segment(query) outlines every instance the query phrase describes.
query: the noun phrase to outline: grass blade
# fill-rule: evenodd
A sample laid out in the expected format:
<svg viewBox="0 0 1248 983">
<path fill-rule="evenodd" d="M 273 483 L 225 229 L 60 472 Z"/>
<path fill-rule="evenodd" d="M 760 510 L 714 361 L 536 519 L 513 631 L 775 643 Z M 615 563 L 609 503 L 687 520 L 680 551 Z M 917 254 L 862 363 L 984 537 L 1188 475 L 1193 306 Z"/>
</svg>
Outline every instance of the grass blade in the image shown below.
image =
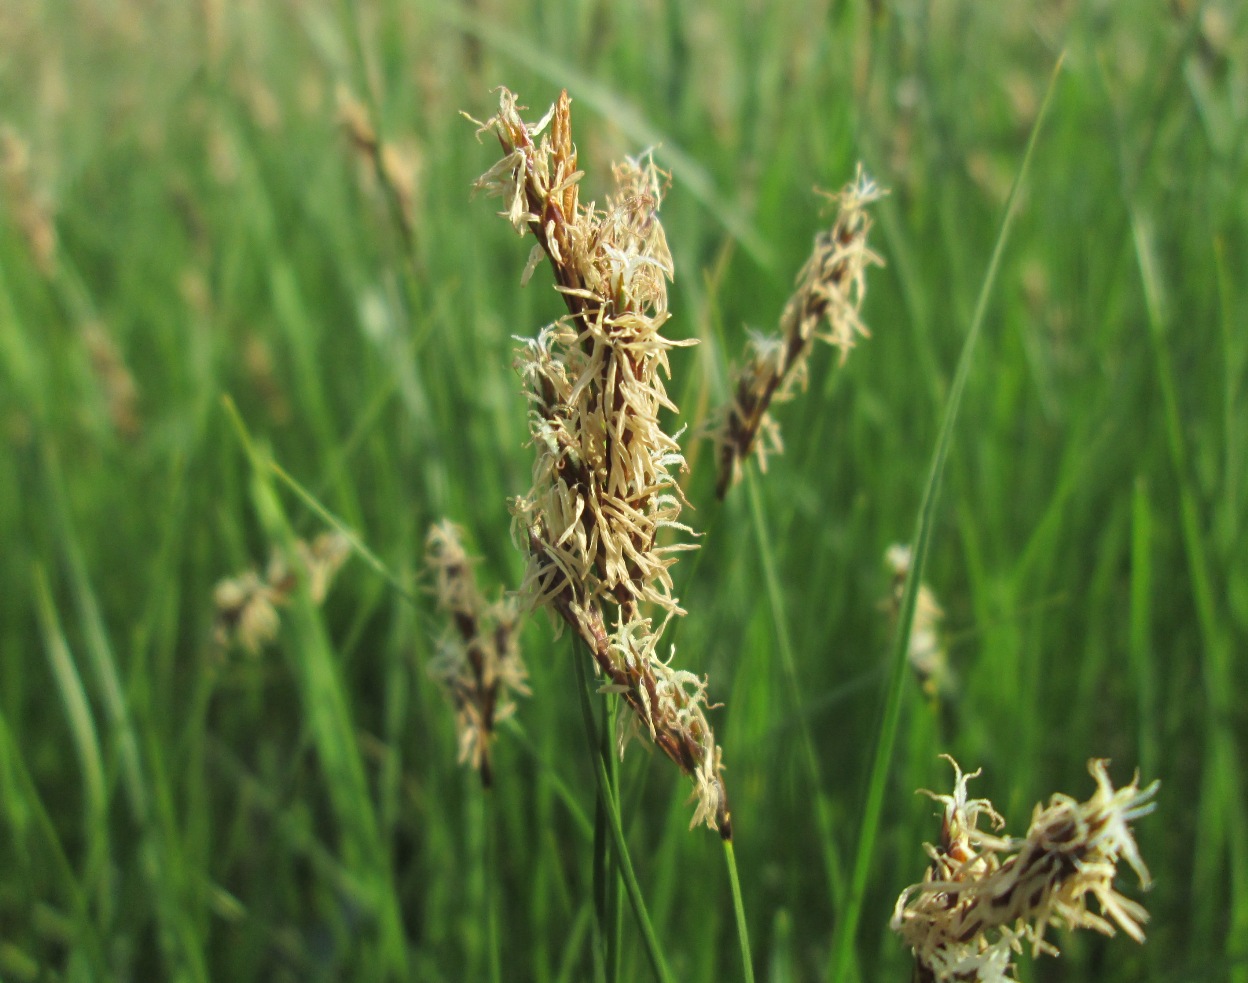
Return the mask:
<svg viewBox="0 0 1248 983">
<path fill-rule="evenodd" d="M 1219 618 L 1215 577 L 1192 478 L 1173 369 L 1166 341 L 1166 318 L 1160 272 L 1154 256 L 1149 226 L 1135 198 L 1128 201 L 1137 262 L 1143 291 L 1172 467 L 1179 497 L 1180 526 L 1201 642 L 1202 670 L 1207 711 L 1204 716 L 1208 753 L 1203 762 L 1200 817 L 1193 858 L 1193 896 L 1210 906 L 1217 902 L 1216 880 L 1222 875 L 1221 860 L 1223 848 L 1229 855 L 1230 892 L 1230 938 L 1248 938 L 1248 830 L 1240 753 L 1228 721 L 1233 718 L 1236 688 L 1232 668 L 1232 646 Z M 1248 966 L 1239 965 L 1230 976 L 1234 983 L 1248 982 Z M 1213 924 L 1212 911 L 1202 924 Z"/>
<path fill-rule="evenodd" d="M 834 901 L 839 905 L 843 903 L 846 889 L 843 864 L 836 850 L 831 812 L 822 781 L 818 754 L 811 734 L 808 709 L 804 704 L 799 677 L 783 601 L 784 595 L 776 569 L 759 482 L 755 469 L 747 467 L 745 474 L 759 560 L 775 629 L 777 646 L 799 736 L 810 787 L 815 791 L 815 815 L 819 828 L 825 872 Z"/>
<path fill-rule="evenodd" d="M 83 956 L 92 970 L 91 978 L 95 980 L 111 979 L 100 938 L 90 918 L 87 898 L 75 875 L 58 833 L 11 732 L 5 714 L 0 709 L 0 787 L 5 793 L 3 811 L 19 834 L 23 825 L 33 822 L 51 854 L 53 873 L 67 895 Z M 15 811 L 27 813 L 23 823 L 12 822 Z"/>
<path fill-rule="evenodd" d="M 910 634 L 939 502 L 941 482 L 952 441 L 961 401 L 987 311 L 987 306 L 1016 211 L 1018 197 L 1059 77 L 1063 59 L 1059 55 L 1043 101 L 1035 119 L 1018 172 L 1012 186 L 947 401 L 917 519 L 913 542 L 913 559 L 903 594 L 877 741 L 871 768 L 848 898 L 836 928 L 832 946 L 829 978 L 835 983 L 844 979 L 851 960 L 882 812 L 886 786 L 899 724 Z"/>
<path fill-rule="evenodd" d="M 64 475 L 55 447 L 49 441 L 42 444 L 45 482 L 58 529 L 72 592 L 83 628 L 86 655 L 102 699 L 111 739 L 115 740 L 121 769 L 121 777 L 142 842 L 138 848 L 154 861 L 143 865 L 156 917 L 162 926 L 161 941 L 169 967 L 181 967 L 191 980 L 207 983 L 209 976 L 202 940 L 185 899 L 194 888 L 186 879 L 187 871 L 179 851 L 179 831 L 168 812 L 153 807 L 153 796 L 159 792 L 154 775 L 143 763 L 139 732 L 105 622 L 71 518 Z"/>
<path fill-rule="evenodd" d="M 65 709 L 82 774 L 84 797 L 84 827 L 92 861 L 101 861 L 105 857 L 108 807 L 105 776 L 97 731 L 83 683 L 64 635 L 43 567 L 36 563 L 32 572 L 37 611 L 48 657 Z"/>
<path fill-rule="evenodd" d="M 407 978 L 408 962 L 401 914 L 388 851 L 382 838 L 352 720 L 347 692 L 319 614 L 308 593 L 303 571 L 296 567 L 297 589 L 288 611 L 299 657 L 291 659 L 291 668 L 299 689 L 310 734 L 327 781 L 330 802 L 343 837 L 343 855 L 348 866 L 359 871 L 368 892 L 368 902 L 376 919 L 381 961 L 386 978 Z M 294 555 L 295 536 L 271 479 L 274 469 L 265 452 L 253 442 L 238 412 L 231 412 L 232 420 L 252 466 L 252 502 L 270 541 L 280 544 L 289 555 Z"/>
</svg>

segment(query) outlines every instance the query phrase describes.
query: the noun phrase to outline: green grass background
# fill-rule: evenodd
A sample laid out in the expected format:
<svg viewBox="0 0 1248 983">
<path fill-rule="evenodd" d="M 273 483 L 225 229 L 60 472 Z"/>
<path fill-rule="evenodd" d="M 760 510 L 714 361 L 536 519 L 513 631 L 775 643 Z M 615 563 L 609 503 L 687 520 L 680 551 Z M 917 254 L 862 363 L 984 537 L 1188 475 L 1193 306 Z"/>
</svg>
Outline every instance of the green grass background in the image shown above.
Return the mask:
<svg viewBox="0 0 1248 983">
<path fill-rule="evenodd" d="M 592 980 L 591 761 L 578 712 L 572 645 L 535 617 L 523 636 L 533 693 L 497 744 L 497 786 L 486 802 L 474 774 L 456 765 L 453 716 L 424 670 L 440 628 L 419 576 L 424 531 L 444 515 L 467 528 L 487 586 L 516 585 L 524 565 L 509 541 L 506 499 L 527 490 L 531 457 L 512 349 L 561 309 L 544 271 L 520 288 L 527 248 L 468 186 L 497 156 L 457 112 L 488 116 L 504 83 L 538 114 L 567 86 L 589 196 L 602 198 L 609 161 L 655 144 L 674 181 L 662 212 L 676 263 L 671 333 L 704 342 L 674 355 L 671 389 L 692 432 L 720 400 L 747 327 L 771 328 L 821 220 L 815 186 L 838 189 L 861 161 L 892 193 L 878 207 L 865 319 L 874 331 L 843 367 L 818 350 L 807 394 L 779 410 L 787 449 L 758 481 L 714 506 L 711 448 L 687 435 L 689 515 L 704 547 L 675 568 L 683 605 L 677 663 L 710 676 L 759 980 L 825 980 L 879 730 L 891 630 L 877 603 L 890 590 L 884 548 L 911 536 L 949 388 L 1023 148 L 1059 52 L 1067 52 L 976 349 L 938 505 L 926 577 L 944 605 L 956 691 L 934 707 L 908 678 L 850 976 L 863 980 L 908 980 L 908 957 L 886 927 L 894 898 L 921 875 L 938 822 L 916 788 L 949 789 L 949 751 L 1020 831 L 1037 800 L 1092 792 L 1086 759 L 1112 757 L 1115 781 L 1162 779 L 1157 811 L 1136 828 L 1153 874 L 1148 942 L 1059 934 L 1063 958 L 1021 959 L 1021 980 L 1248 980 L 1248 826 L 1244 786 L 1248 399 L 1247 11 L 1237 3 L 611 3 L 245 2 L 48 1 L 0 6 L 0 123 L 7 129 L 0 246 L 0 980 L 487 980 L 496 957 L 504 980 Z M 622 804 L 633 859 L 668 963 L 684 982 L 742 978 L 727 882 L 715 835 L 688 830 L 687 783 L 659 756 L 633 746 L 621 768 Z M 347 525 L 398 580 L 352 558 L 321 610 L 302 600 L 285 609 L 279 642 L 256 659 L 212 645 L 212 585 L 327 522 L 265 463 L 272 460 Z M 415 168 L 410 229 L 337 120 L 340 89 L 367 105 L 380 135 Z M 647 960 L 626 917 L 623 979 L 649 979 Z M 41 255 L 28 234 L 42 223 L 57 245 Z M 253 443 L 247 445 L 224 405 L 228 394 Z"/>
</svg>

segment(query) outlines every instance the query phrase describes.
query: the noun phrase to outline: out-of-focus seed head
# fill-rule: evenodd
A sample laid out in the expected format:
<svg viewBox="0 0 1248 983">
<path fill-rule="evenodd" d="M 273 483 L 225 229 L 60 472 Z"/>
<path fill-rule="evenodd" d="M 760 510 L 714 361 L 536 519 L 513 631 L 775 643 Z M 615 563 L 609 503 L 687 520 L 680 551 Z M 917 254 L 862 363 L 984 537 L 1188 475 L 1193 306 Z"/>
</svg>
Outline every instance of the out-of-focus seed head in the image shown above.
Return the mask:
<svg viewBox="0 0 1248 983">
<path fill-rule="evenodd" d="M 280 550 L 273 550 L 263 578 L 253 569 L 218 582 L 214 589 L 213 600 L 216 611 L 214 622 L 214 640 L 223 650 L 236 644 L 250 655 L 255 655 L 276 638 L 280 627 L 279 608 L 288 603 L 297 586 L 300 574 L 305 579 L 311 601 L 318 605 L 323 602 L 335 576 L 350 554 L 350 543 L 340 532 L 323 533 L 310 544 L 302 540 L 296 541 L 293 558 Z"/>
<path fill-rule="evenodd" d="M 490 752 L 497 725 L 515 713 L 514 695 L 528 695 L 527 676 L 518 645 L 520 618 L 513 598 L 504 595 L 494 602 L 485 602 L 476 585 L 472 561 L 463 546 L 463 530 L 446 520 L 431 527 L 426 542 L 426 566 L 434 578 L 433 590 L 439 610 L 448 617 L 449 623 L 439 642 L 437 656 L 430 666 L 430 675 L 442 685 L 455 709 L 460 763 L 466 762 L 479 772 L 486 788 L 492 784 L 493 772 Z"/>
</svg>

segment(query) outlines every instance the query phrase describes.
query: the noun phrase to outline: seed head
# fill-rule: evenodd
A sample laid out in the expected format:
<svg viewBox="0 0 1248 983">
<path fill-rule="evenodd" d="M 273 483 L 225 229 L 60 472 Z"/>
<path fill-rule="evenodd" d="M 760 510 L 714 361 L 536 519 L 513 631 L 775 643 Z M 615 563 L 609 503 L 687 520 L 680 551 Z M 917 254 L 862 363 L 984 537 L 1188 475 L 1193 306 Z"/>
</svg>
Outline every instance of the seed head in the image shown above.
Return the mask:
<svg viewBox="0 0 1248 983">
<path fill-rule="evenodd" d="M 944 612 L 928 584 L 920 582 L 909 640 L 907 657 L 926 694 L 933 699 L 953 689 L 953 679 L 948 663 L 948 655 L 941 633 L 941 628 Z M 894 544 L 886 550 L 885 563 L 893 575 L 893 588 L 891 594 L 881 605 L 895 624 L 899 616 L 906 581 L 911 568 L 911 551 L 909 546 Z"/>
<path fill-rule="evenodd" d="M 490 748 L 497 724 L 515 713 L 513 694 L 528 695 L 527 676 L 518 647 L 519 614 L 514 599 L 506 595 L 489 604 L 479 593 L 470 560 L 462 545 L 462 530 L 446 520 L 430 528 L 426 543 L 426 564 L 433 576 L 438 609 L 451 621 L 439 642 L 438 655 L 430 666 L 430 675 L 442 685 L 455 708 L 459 742 L 459 762 L 470 762 L 488 788 L 492 783 Z"/>
<path fill-rule="evenodd" d="M 920 975 L 935 980 L 1010 980 L 1012 956 L 1028 941 L 1034 954 L 1058 954 L 1058 948 L 1044 938 L 1048 925 L 1093 929 L 1112 936 L 1118 926 L 1139 943 L 1144 939 L 1142 927 L 1148 916 L 1143 907 L 1112 888 L 1118 861 L 1124 858 L 1147 889 L 1150 876 L 1140 856 L 1129 824 L 1154 810 L 1157 781 L 1141 791 L 1137 774 L 1129 785 L 1115 790 L 1109 778 L 1105 759 L 1090 759 L 1088 767 L 1098 786 L 1092 797 L 1083 804 L 1065 795 L 1054 795 L 1047 806 L 1036 806 L 1026 837 L 1018 840 L 977 829 L 982 815 L 999 831 L 1005 822 L 988 801 L 967 799 L 966 782 L 970 778 L 949 758 L 955 769 L 955 792 L 950 796 L 925 793 L 945 805 L 940 845 L 926 847 L 932 862 L 922 882 L 903 891 L 896 904 L 891 924 L 914 953 Z M 1098 902 L 1099 913 L 1087 909 L 1089 894 Z"/>
<path fill-rule="evenodd" d="M 322 603 L 337 572 L 350 554 L 350 543 L 341 533 L 322 533 L 309 544 L 302 540 L 296 541 L 293 557 L 274 549 L 263 578 L 253 569 L 218 582 L 213 593 L 215 609 L 214 638 L 223 649 L 236 644 L 250 655 L 255 655 L 276 638 L 280 625 L 279 608 L 287 603 L 297 587 L 296 567 L 306 579 L 310 598 L 317 605 Z"/>
<path fill-rule="evenodd" d="M 797 287 L 781 314 L 778 336 L 749 335 L 744 364 L 735 376 L 733 401 L 722 413 L 711 434 L 719 449 L 717 495 L 722 498 L 740 478 L 742 463 L 752 452 L 757 452 L 761 469 L 765 471 L 767 454 L 783 450 L 777 423 L 770 417 L 769 406 L 791 399 L 798 388 L 805 387 L 807 359 L 817 339 L 838 348 L 842 365 L 859 336 L 870 336 L 859 314 L 866 290 L 866 269 L 871 265 L 882 265 L 882 259 L 866 245 L 872 221 L 865 207 L 887 193 L 864 174 L 859 164 L 855 179 L 838 194 L 826 196 L 837 205 L 837 216 L 831 228 L 817 235 L 811 255 L 797 276 Z"/>
<path fill-rule="evenodd" d="M 677 438 L 661 428 L 660 414 L 677 410 L 665 391 L 669 350 L 683 344 L 663 336 L 672 259 L 657 212 L 669 180 L 649 156 L 614 167 L 614 188 L 603 208 L 580 202 L 577 153 L 571 137 L 570 104 L 566 91 L 538 124 L 523 123 L 513 94 L 503 89 L 498 114 L 479 128 L 498 137 L 504 156 L 476 181 L 475 188 L 504 200 L 502 214 L 520 234 L 531 234 L 536 242 L 524 275 L 526 279 L 545 255 L 569 313 L 522 345 L 515 360 L 529 403 L 529 424 L 535 455 L 532 489 L 512 503 L 514 537 L 529 557 L 523 592 L 534 607 L 543 606 L 571 626 L 588 647 L 609 691 L 619 693 L 636 716 L 620 739 L 621 750 L 630 732 L 648 735 L 695 783 L 699 804 L 694 820 L 728 832 L 728 809 L 721 776 L 720 752 L 704 714 L 706 681 L 672 668 L 656 654 L 667 619 L 684 613 L 674 595 L 670 568 L 692 544 L 666 541 L 671 534 L 692 532 L 679 519 L 685 502 L 676 477 L 686 467 Z M 644 611 L 650 605 L 665 613 L 658 625 Z"/>
</svg>

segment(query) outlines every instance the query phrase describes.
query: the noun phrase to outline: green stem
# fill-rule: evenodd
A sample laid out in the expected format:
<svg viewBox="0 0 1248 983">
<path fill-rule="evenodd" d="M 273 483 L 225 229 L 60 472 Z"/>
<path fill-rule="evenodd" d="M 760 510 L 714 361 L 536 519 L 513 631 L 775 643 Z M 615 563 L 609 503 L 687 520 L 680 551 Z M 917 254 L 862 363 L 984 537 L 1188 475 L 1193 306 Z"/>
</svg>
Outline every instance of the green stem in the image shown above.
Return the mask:
<svg viewBox="0 0 1248 983">
<path fill-rule="evenodd" d="M 606 974 L 610 983 L 617 983 L 621 978 L 621 968 L 623 920 L 623 900 L 624 886 L 619 871 L 619 865 L 609 863 L 604 871 L 606 877 L 604 883 L 605 892 Z M 619 704 L 619 697 L 608 695 L 605 719 L 600 738 L 600 753 L 605 768 L 612 797 L 617 804 L 620 800 L 618 759 L 613 750 Z"/>
<path fill-rule="evenodd" d="M 1045 97 L 1030 133 L 1019 171 L 1013 183 L 949 394 L 920 507 L 913 539 L 913 561 L 905 586 L 890 663 L 890 673 L 882 709 L 881 722 L 869 776 L 849 894 L 833 940 L 829 978 L 834 983 L 842 981 L 854 955 L 854 946 L 883 810 L 884 797 L 900 720 L 910 634 L 926 559 L 934 526 L 942 479 L 965 386 L 986 315 L 987 306 L 1016 211 L 1019 194 L 1059 77 L 1064 55 L 1057 59 Z"/>
<path fill-rule="evenodd" d="M 609 833 L 604 800 L 601 795 L 596 795 L 593 840 L 592 882 L 595 918 L 597 933 L 594 952 L 595 964 L 595 979 L 608 983 L 607 968 L 608 959 L 607 926 L 610 920 L 607 911 L 607 883 L 610 864 L 608 849 Z"/>
<path fill-rule="evenodd" d="M 759 481 L 754 469 L 746 468 L 745 477 L 759 558 L 771 610 L 782 669 L 799 734 L 802 756 L 811 788 L 815 790 L 814 803 L 826 876 L 833 899 L 838 907 L 843 903 L 846 889 L 842 862 L 837 852 L 831 810 L 824 788 L 818 755 L 810 726 L 784 608 L 784 593 L 775 565 Z"/>
<path fill-rule="evenodd" d="M 733 842 L 725 839 L 723 843 L 733 899 L 737 931 L 740 946 L 745 983 L 754 983 L 754 978 L 747 923 L 745 916 Z"/>
<path fill-rule="evenodd" d="M 79 934 L 76 940 L 78 954 L 97 979 L 109 979 L 108 963 L 103 942 L 92 919 L 88 896 L 77 878 L 60 836 L 4 715 L 0 709 L 0 775 L 11 798 L 4 803 L 7 812 L 0 814 L 9 824 L 5 834 L 19 849 L 30 850 L 36 837 L 26 838 L 28 824 L 50 855 L 50 867 L 44 870 L 64 889 L 74 928 Z M 24 813 L 24 823 L 13 823 L 13 813 Z M 12 885 L 15 871 L 10 867 L 6 872 L 6 880 Z"/>
<path fill-rule="evenodd" d="M 1223 629 L 1225 620 L 1218 608 L 1219 595 L 1225 596 L 1225 586 L 1218 583 L 1205 534 L 1189 465 L 1189 455 L 1174 370 L 1166 338 L 1168 316 L 1163 308 L 1161 275 L 1152 248 L 1152 237 L 1138 202 L 1133 198 L 1127 201 L 1147 314 L 1172 470 L 1179 497 L 1179 525 L 1201 645 L 1201 664 L 1207 711 L 1204 716 L 1206 747 L 1201 787 L 1201 833 L 1193 853 L 1194 892 L 1210 910 L 1216 893 L 1211 886 L 1223 876 L 1222 857 L 1225 848 L 1232 891 L 1228 914 L 1233 938 L 1243 938 L 1248 929 L 1248 853 L 1240 846 L 1248 841 L 1241 759 L 1234 732 L 1228 723 L 1235 716 L 1233 645 Z M 1248 968 L 1240 966 L 1230 975 L 1234 983 L 1248 983 Z M 1212 916 L 1202 918 L 1200 924 L 1212 924 Z"/>
<path fill-rule="evenodd" d="M 612 794 L 609 777 L 600 755 L 596 751 L 592 756 L 598 794 L 605 812 L 616 853 L 616 860 L 656 978 L 661 983 L 671 983 L 672 979 L 648 915 L 627 848 L 616 799 Z M 580 684 L 578 689 L 584 722 L 591 747 L 597 747 L 596 730 L 589 698 L 591 683 L 585 668 L 585 659 L 578 654 L 574 660 Z"/>
<path fill-rule="evenodd" d="M 501 956 L 498 909 L 499 893 L 496 875 L 500 868 L 498 861 L 498 832 L 494 798 L 491 789 L 483 787 L 481 791 L 482 810 L 486 842 L 486 862 L 484 874 L 489 970 L 491 983 L 502 983 Z"/>
</svg>

